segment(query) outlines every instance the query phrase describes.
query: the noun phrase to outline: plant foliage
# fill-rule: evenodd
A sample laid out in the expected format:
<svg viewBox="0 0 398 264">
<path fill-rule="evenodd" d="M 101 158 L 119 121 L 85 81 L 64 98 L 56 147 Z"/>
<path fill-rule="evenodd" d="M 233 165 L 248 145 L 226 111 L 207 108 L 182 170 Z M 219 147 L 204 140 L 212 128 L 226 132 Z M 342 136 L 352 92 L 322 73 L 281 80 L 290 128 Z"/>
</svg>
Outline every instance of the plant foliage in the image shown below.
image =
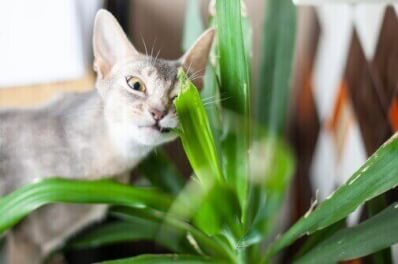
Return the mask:
<svg viewBox="0 0 398 264">
<path fill-rule="evenodd" d="M 394 204 L 371 214 L 369 219 L 353 227 L 346 227 L 345 218 L 359 206 L 398 185 L 398 133 L 389 140 L 344 184 L 313 210 L 307 213 L 284 233 L 276 238 L 274 230 L 279 228 L 278 219 L 295 166 L 294 159 L 283 137 L 285 126 L 295 41 L 296 11 L 290 0 L 267 0 L 260 77 L 254 92 L 251 83 L 251 31 L 243 0 L 217 0 L 212 8 L 209 25 L 217 29 L 217 37 L 211 52 L 204 89 L 202 96 L 181 68 L 177 76 L 180 90 L 175 106 L 180 123 L 177 131 L 193 170 L 192 178 L 186 183 L 165 154 L 160 150 L 143 161 L 138 168 L 140 175 L 148 180 L 151 187 L 129 186 L 107 180 L 95 181 L 74 181 L 54 178 L 25 186 L 0 199 L 0 233 L 3 233 L 39 207 L 52 203 L 99 203 L 113 205 L 109 214 L 118 221 L 103 224 L 74 238 L 68 243 L 67 248 L 89 248 L 128 241 L 151 240 L 168 249 L 172 253 L 163 255 L 143 255 L 125 259 L 108 261 L 104 263 L 270 263 L 272 258 L 303 236 L 310 236 L 295 259 L 295 263 L 332 263 L 368 255 L 389 247 L 397 241 L 398 205 Z M 183 48 L 189 47 L 203 29 L 197 1 L 192 0 L 188 2 Z M 255 116 L 250 115 L 253 107 Z M 252 93 L 256 99 L 251 101 Z"/>
</svg>

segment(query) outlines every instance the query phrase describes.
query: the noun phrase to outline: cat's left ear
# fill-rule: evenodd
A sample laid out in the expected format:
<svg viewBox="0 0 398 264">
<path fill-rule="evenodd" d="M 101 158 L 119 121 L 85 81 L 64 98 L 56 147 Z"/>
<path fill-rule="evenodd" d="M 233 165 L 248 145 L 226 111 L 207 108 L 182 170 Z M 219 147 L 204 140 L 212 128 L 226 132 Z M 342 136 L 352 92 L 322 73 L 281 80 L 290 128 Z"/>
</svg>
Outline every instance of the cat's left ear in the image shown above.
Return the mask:
<svg viewBox="0 0 398 264">
<path fill-rule="evenodd" d="M 201 90 L 203 86 L 203 76 L 205 72 L 210 50 L 212 45 L 215 33 L 215 28 L 210 28 L 203 33 L 195 42 L 189 50 L 182 56 L 180 60 L 184 69 L 189 76 L 193 76 L 193 82 L 198 89 Z"/>
<path fill-rule="evenodd" d="M 126 35 L 114 16 L 109 12 L 103 9 L 98 11 L 95 19 L 93 35 L 94 68 L 97 73 L 99 78 L 101 79 L 107 76 L 115 64 L 119 61 L 124 60 L 127 58 L 137 56 L 138 53 L 132 44 L 131 44 Z"/>
</svg>

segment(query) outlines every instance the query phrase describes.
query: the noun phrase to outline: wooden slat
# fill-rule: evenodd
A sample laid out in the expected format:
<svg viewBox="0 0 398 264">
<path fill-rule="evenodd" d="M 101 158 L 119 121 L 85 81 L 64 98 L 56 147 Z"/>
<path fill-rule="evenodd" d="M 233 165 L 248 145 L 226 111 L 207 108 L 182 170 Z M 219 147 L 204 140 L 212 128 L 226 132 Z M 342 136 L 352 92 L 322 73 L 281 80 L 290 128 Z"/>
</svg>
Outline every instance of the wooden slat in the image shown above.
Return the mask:
<svg viewBox="0 0 398 264">
<path fill-rule="evenodd" d="M 384 142 L 388 139 L 391 134 L 389 123 L 381 102 L 378 91 L 375 86 L 374 80 L 372 77 L 370 69 L 370 63 L 367 61 L 360 43 L 357 33 L 354 31 L 352 39 L 344 77 L 347 83 L 352 104 L 360 129 L 367 154 L 370 155 Z"/>
</svg>

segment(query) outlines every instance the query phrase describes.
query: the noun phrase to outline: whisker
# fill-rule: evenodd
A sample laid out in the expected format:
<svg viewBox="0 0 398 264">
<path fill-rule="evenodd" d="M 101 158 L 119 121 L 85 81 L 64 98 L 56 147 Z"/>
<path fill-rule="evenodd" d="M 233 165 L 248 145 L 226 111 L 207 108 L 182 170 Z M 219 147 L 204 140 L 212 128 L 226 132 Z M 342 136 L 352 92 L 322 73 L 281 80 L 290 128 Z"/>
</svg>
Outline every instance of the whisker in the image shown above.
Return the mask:
<svg viewBox="0 0 398 264">
<path fill-rule="evenodd" d="M 202 98 L 202 102 L 210 101 L 211 100 L 216 99 L 214 98 L 218 96 L 216 95 L 212 96 L 210 96 L 206 98 Z"/>
<path fill-rule="evenodd" d="M 209 101 L 202 104 L 205 106 L 213 104 L 222 102 L 227 100 L 231 98 L 232 97 L 226 97 L 228 98 L 223 98 L 217 99 L 213 101 Z"/>
<path fill-rule="evenodd" d="M 189 79 L 192 81 L 205 77 L 204 76 L 204 75 L 198 75 L 192 78 Z"/>
<path fill-rule="evenodd" d="M 192 61 L 191 61 L 186 71 L 186 72 L 188 76 L 189 79 L 189 77 L 192 64 Z"/>
<path fill-rule="evenodd" d="M 148 52 L 146 44 L 144 39 L 141 33 L 140 32 L 141 39 L 143 43 L 145 51 L 145 55 L 148 56 Z"/>
<path fill-rule="evenodd" d="M 155 64 L 157 62 L 159 54 L 160 54 L 161 50 L 160 47 L 155 57 L 154 62 Z"/>
<path fill-rule="evenodd" d="M 154 47 L 156 43 L 157 39 L 156 37 L 152 45 L 150 57 L 151 59 L 151 63 L 153 66 L 154 62 L 153 57 Z"/>
</svg>

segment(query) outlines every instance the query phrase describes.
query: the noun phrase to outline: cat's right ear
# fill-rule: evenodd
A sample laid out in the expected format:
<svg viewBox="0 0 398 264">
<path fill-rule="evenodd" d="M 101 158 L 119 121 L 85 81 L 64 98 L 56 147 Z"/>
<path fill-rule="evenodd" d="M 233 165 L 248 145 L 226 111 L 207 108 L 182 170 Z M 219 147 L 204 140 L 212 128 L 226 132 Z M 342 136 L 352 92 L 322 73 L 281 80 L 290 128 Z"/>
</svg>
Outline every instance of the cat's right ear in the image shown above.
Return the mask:
<svg viewBox="0 0 398 264">
<path fill-rule="evenodd" d="M 215 28 L 210 28 L 203 33 L 199 37 L 188 51 L 184 54 L 180 60 L 184 69 L 189 76 L 195 75 L 198 77 L 194 78 L 193 82 L 198 89 L 201 90 L 203 86 L 203 76 L 205 72 L 208 59 L 215 33 Z"/>
<path fill-rule="evenodd" d="M 97 73 L 100 79 L 106 77 L 116 63 L 121 60 L 138 55 L 138 53 L 129 40 L 121 27 L 113 15 L 109 12 L 103 9 L 102 9 L 97 12 L 94 25 L 93 38 L 94 65 L 94 69 Z"/>
</svg>

